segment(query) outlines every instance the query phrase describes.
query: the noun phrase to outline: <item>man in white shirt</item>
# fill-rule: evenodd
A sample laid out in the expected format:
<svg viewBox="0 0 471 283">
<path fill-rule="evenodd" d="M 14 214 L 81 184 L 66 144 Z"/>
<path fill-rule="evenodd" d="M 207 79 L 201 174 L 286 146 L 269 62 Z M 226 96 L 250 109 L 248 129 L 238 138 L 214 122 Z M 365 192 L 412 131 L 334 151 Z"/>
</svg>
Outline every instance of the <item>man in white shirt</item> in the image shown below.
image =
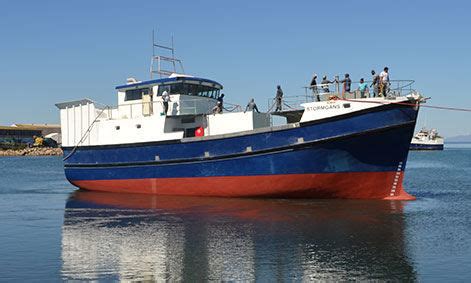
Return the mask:
<svg viewBox="0 0 471 283">
<path fill-rule="evenodd" d="M 388 67 L 385 67 L 383 71 L 380 74 L 380 92 L 385 98 L 388 91 L 389 83 L 389 78 Z"/>
<path fill-rule="evenodd" d="M 168 104 L 170 100 L 170 96 L 166 90 L 162 93 L 163 106 L 164 110 L 165 117 L 167 114 L 168 109 L 169 104 Z"/>
</svg>

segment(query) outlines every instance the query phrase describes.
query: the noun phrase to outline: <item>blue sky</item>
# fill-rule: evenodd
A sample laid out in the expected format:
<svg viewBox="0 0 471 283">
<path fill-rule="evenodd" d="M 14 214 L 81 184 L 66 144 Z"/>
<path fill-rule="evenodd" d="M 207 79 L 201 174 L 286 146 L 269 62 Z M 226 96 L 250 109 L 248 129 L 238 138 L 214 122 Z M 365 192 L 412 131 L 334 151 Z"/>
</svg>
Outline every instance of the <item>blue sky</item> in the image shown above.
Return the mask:
<svg viewBox="0 0 471 283">
<path fill-rule="evenodd" d="M 262 108 L 266 107 L 267 99 L 274 95 L 276 85 L 281 84 L 286 95 L 302 94 L 302 86 L 306 85 L 314 72 L 331 77 L 348 72 L 355 81 L 362 77 L 369 78 L 370 70 L 389 66 L 392 79 L 414 79 L 418 90 L 432 98 L 428 104 L 471 108 L 470 74 L 471 58 L 471 30 L 470 3 L 465 1 L 241 1 L 3 1 L 0 13 L 0 80 L 1 84 L 0 125 L 15 123 L 57 123 L 59 119 L 54 103 L 87 97 L 106 104 L 116 104 L 114 87 L 123 83 L 130 75 L 142 80 L 148 79 L 151 50 L 151 31 L 155 28 L 158 40 L 166 44 L 174 34 L 177 56 L 183 60 L 187 73 L 212 79 L 223 83 L 227 101 L 245 105 L 252 96 Z M 471 133 L 471 113 L 423 109 L 418 123 L 437 128 L 446 136 Z"/>
</svg>

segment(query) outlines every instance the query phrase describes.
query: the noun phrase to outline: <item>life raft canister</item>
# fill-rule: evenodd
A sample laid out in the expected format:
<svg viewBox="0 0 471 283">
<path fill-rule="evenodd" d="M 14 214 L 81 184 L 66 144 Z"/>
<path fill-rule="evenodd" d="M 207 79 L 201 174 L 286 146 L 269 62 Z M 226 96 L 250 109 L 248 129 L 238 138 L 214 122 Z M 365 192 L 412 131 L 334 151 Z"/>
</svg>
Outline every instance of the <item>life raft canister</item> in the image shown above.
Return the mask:
<svg viewBox="0 0 471 283">
<path fill-rule="evenodd" d="M 195 131 L 195 135 L 196 137 L 200 137 L 204 136 L 204 128 L 202 127 L 198 127 Z"/>
</svg>

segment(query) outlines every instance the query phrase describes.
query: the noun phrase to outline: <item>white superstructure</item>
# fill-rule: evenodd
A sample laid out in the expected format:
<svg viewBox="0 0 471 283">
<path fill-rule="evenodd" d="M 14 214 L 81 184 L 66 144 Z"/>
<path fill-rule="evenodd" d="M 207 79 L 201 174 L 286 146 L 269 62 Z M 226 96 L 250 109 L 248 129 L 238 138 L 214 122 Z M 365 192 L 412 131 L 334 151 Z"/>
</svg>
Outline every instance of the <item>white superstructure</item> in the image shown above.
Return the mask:
<svg viewBox="0 0 471 283">
<path fill-rule="evenodd" d="M 214 115 L 212 110 L 218 101 L 222 86 L 213 81 L 185 76 L 172 76 L 172 77 L 144 82 L 137 82 L 117 87 L 118 107 L 101 106 L 89 99 L 55 104 L 60 110 L 63 146 L 88 145 L 98 145 L 145 142 L 181 139 L 187 137 L 194 137 L 196 129 L 202 128 L 205 136 L 252 130 L 270 126 L 270 118 L 268 113 L 243 112 L 240 107 L 233 112 L 225 111 Z M 161 96 L 165 90 L 170 94 L 167 113 L 164 113 L 164 103 Z"/>
</svg>

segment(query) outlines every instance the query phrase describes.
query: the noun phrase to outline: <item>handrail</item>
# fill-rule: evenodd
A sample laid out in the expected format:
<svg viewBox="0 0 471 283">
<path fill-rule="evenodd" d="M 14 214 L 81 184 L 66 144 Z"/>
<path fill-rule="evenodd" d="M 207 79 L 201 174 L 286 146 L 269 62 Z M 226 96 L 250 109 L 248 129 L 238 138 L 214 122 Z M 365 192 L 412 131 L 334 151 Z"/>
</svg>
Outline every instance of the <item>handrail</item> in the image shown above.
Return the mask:
<svg viewBox="0 0 471 283">
<path fill-rule="evenodd" d="M 157 100 L 146 102 L 133 102 L 112 106 L 96 102 L 94 102 L 98 107 L 95 108 L 98 110 L 102 110 L 97 118 L 112 119 L 123 119 L 125 118 L 130 119 L 134 117 L 139 117 L 144 116 L 142 109 L 145 105 L 150 105 L 150 115 L 155 115 L 156 113 L 154 110 L 158 104 L 163 108 L 163 101 Z M 183 114 L 197 114 L 198 102 L 203 104 L 207 102 L 207 107 L 202 106 L 204 110 L 201 111 L 201 114 L 213 114 L 213 107 L 217 105 L 217 100 L 213 103 L 196 98 L 192 99 L 188 99 L 175 101 L 169 101 L 169 103 L 177 103 L 178 111 Z M 241 105 L 227 102 L 224 102 L 223 109 L 229 112 L 243 112 Z M 113 114 L 114 111 L 118 111 L 118 117 L 112 117 L 117 114 Z M 139 114 L 135 115 L 136 110 Z"/>
<path fill-rule="evenodd" d="M 351 81 L 352 86 L 350 92 L 343 92 L 341 86 L 343 84 L 336 80 L 335 82 L 327 84 L 317 84 L 315 88 L 311 86 L 303 86 L 305 95 L 285 96 L 282 99 L 282 104 L 290 109 L 303 109 L 300 104 L 310 102 L 330 100 L 333 97 L 354 98 L 352 99 L 362 98 L 362 92 L 361 94 L 355 84 L 361 83 L 358 81 Z M 416 92 L 412 87 L 415 81 L 413 80 L 390 80 L 386 92 L 386 96 L 396 97 L 403 96 Z M 371 87 L 372 81 L 363 81 L 368 84 L 368 90 L 363 95 L 368 97 L 375 92 L 373 87 Z M 268 101 L 268 108 L 273 109 L 276 103 L 275 98 L 270 98 Z"/>
<path fill-rule="evenodd" d="M 397 84 L 397 88 L 390 88 L 390 90 L 401 90 L 407 88 L 411 89 L 410 87 L 416 82 L 413 80 L 390 80 L 389 83 L 390 85 Z M 325 87 L 328 87 L 330 90 L 330 86 L 336 86 L 340 84 L 343 84 L 338 81 L 328 84 L 318 84 L 316 85 L 317 89 Z M 368 84 L 368 88 L 369 87 L 373 81 L 369 80 L 365 80 L 364 82 Z M 306 91 L 313 88 L 312 86 L 303 86 L 303 87 Z M 361 82 L 359 81 L 352 81 L 351 84 L 358 84 Z"/>
</svg>

